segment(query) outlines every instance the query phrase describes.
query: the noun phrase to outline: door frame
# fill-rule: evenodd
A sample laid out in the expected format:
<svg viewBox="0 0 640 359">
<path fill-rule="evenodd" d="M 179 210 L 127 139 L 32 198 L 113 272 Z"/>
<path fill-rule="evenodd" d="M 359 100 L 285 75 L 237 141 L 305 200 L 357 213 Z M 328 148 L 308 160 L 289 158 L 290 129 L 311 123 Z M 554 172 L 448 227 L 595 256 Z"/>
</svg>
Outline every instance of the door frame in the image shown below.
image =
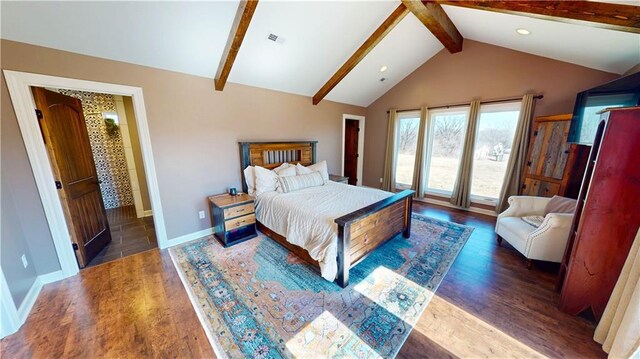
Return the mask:
<svg viewBox="0 0 640 359">
<path fill-rule="evenodd" d="M 344 165 L 345 145 L 345 141 L 346 119 L 359 121 L 359 127 L 360 129 L 358 137 L 358 149 L 357 174 L 358 178 L 357 179 L 356 186 L 363 186 L 363 165 L 364 151 L 365 117 L 360 115 L 343 114 L 342 123 L 342 130 L 341 153 L 341 162 L 340 175 L 344 177 Z"/>
<path fill-rule="evenodd" d="M 10 96 L 16 115 L 34 177 L 48 223 L 64 279 L 77 274 L 79 270 L 65 218 L 60 199 L 54 184 L 54 177 L 51 165 L 40 130 L 35 112 L 35 104 L 30 86 L 56 88 L 102 93 L 132 97 L 137 126 L 142 153 L 144 170 L 146 175 L 158 245 L 162 249 L 168 247 L 168 242 L 154 160 L 144 101 L 142 88 L 129 86 L 22 72 L 7 70 L 3 70 Z"/>
</svg>

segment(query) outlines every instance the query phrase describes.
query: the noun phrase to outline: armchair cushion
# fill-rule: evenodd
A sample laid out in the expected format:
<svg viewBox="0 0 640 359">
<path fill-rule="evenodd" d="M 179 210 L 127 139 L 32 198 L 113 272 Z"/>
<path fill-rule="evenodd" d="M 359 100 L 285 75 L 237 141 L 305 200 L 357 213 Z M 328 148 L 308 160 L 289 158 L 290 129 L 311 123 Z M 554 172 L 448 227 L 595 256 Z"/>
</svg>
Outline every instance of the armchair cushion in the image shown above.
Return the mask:
<svg viewBox="0 0 640 359">
<path fill-rule="evenodd" d="M 537 228 L 541 226 L 543 222 L 545 217 L 544 216 L 534 215 L 532 216 L 526 216 L 522 217 L 522 220 L 531 225 Z"/>
</svg>

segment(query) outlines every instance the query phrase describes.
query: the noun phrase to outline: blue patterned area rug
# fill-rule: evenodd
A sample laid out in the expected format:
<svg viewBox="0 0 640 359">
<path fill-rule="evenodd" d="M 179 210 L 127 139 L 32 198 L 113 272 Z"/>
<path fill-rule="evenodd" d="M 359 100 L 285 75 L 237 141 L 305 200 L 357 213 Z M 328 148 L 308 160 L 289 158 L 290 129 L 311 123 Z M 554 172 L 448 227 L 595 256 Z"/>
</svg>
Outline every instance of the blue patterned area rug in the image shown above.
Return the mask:
<svg viewBox="0 0 640 359">
<path fill-rule="evenodd" d="M 195 241 L 170 249 L 171 256 L 206 332 L 218 357 L 283 358 L 326 358 L 331 357 L 386 358 L 395 357 L 473 230 L 469 227 L 413 214 L 411 238 L 396 237 L 379 248 L 350 271 L 350 285 L 344 289 L 323 279 L 316 270 L 264 235 L 226 249 L 211 237 Z"/>
</svg>

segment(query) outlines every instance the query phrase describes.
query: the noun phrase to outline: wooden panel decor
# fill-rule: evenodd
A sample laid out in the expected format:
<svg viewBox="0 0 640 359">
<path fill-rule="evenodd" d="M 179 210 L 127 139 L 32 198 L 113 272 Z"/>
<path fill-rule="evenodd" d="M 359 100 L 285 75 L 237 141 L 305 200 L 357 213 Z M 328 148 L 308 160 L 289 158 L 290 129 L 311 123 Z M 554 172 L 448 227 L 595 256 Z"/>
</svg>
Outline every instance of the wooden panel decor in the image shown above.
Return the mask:
<svg viewBox="0 0 640 359">
<path fill-rule="evenodd" d="M 334 220 L 338 228 L 338 249 L 337 253 L 338 271 L 336 281 L 339 286 L 346 287 L 349 281 L 349 270 L 379 246 L 401 233 L 407 239 L 410 235 L 413 190 L 406 190 L 392 196 L 355 211 Z M 291 142 L 239 142 L 242 171 L 249 166 L 257 165 L 269 168 L 274 168 L 287 161 L 288 156 L 298 156 L 301 164 L 308 165 L 316 162 L 316 147 L 317 141 L 295 141 Z M 312 259 L 306 250 L 287 241 L 286 238 L 257 221 L 257 228 L 266 235 L 309 263 L 319 268 L 318 262 Z M 246 193 L 246 183 L 243 172 L 243 187 Z"/>
<path fill-rule="evenodd" d="M 581 145 L 567 143 L 567 139 L 572 115 L 568 114 L 538 117 L 534 120 L 527 158 L 527 163 L 524 169 L 523 180 L 521 191 L 522 195 L 549 197 L 556 195 L 577 198 L 580 184 L 588 156 L 589 147 Z"/>
<path fill-rule="evenodd" d="M 576 315 L 590 308 L 597 319 L 601 317 L 626 259 L 640 224 L 640 212 L 637 207 L 640 196 L 640 167 L 637 162 L 640 151 L 640 107 L 613 109 L 603 114 L 601 123 L 598 128 L 581 189 L 568 243 L 560 270 L 560 281 L 561 293 L 559 307 L 562 311 Z"/>
</svg>

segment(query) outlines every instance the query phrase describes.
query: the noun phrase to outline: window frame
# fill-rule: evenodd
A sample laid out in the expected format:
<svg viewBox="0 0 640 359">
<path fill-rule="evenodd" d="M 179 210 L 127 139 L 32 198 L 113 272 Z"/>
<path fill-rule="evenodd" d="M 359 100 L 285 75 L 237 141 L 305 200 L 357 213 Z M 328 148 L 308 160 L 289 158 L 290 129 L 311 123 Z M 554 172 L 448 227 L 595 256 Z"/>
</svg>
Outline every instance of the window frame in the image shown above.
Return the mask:
<svg viewBox="0 0 640 359">
<path fill-rule="evenodd" d="M 416 118 L 420 121 L 421 114 L 420 110 L 412 110 L 406 111 L 397 112 L 397 117 L 394 125 L 395 127 L 394 152 L 394 177 L 395 189 L 400 191 L 404 190 L 411 189 L 414 183 L 407 184 L 396 182 L 398 165 L 399 145 L 399 137 L 400 133 L 399 131 L 400 123 L 402 119 L 411 119 Z M 415 157 L 414 159 L 414 165 L 415 163 Z M 419 127 L 418 130 L 419 133 Z"/>
<path fill-rule="evenodd" d="M 425 193 L 430 195 L 447 199 L 450 198 L 453 193 L 453 187 L 451 191 L 443 190 L 429 187 L 429 180 L 431 172 L 431 161 L 433 153 L 433 146 L 435 139 L 435 121 L 433 120 L 433 116 L 438 114 L 452 112 L 459 112 L 464 111 L 466 114 L 466 118 L 463 125 L 462 144 L 464 144 L 464 140 L 468 126 L 470 105 L 460 105 L 462 106 L 449 107 L 438 109 L 429 110 L 427 121 L 428 134 L 426 144 L 424 170 L 426 182 L 425 183 Z M 456 169 L 456 174 L 454 180 L 454 187 L 458 174 Z"/>
<path fill-rule="evenodd" d="M 517 107 L 518 115 L 516 122 L 516 130 L 519 118 L 522 104 L 522 100 L 517 100 L 501 103 L 495 103 L 481 104 L 479 111 L 479 116 L 483 115 L 482 114 L 483 107 L 500 108 L 510 109 L 501 112 L 505 112 L 512 110 L 511 105 L 515 108 Z M 471 191 L 473 188 L 473 172 L 474 168 L 473 167 L 470 178 L 470 200 L 474 203 L 482 204 L 484 205 L 495 206 L 498 204 L 499 196 L 494 198 L 481 195 L 473 194 Z M 474 142 L 474 147 L 473 151 L 475 152 L 475 147 L 477 143 L 478 139 L 479 132 L 480 118 L 478 118 L 478 122 L 476 126 L 476 132 Z M 514 132 L 514 136 L 511 140 L 511 148 L 513 148 L 513 142 L 515 139 L 515 130 Z M 502 182 L 499 193 L 502 191 L 502 186 L 504 183 L 504 175 L 502 178 Z M 474 165 L 475 163 L 475 157 L 474 159 Z"/>
</svg>

